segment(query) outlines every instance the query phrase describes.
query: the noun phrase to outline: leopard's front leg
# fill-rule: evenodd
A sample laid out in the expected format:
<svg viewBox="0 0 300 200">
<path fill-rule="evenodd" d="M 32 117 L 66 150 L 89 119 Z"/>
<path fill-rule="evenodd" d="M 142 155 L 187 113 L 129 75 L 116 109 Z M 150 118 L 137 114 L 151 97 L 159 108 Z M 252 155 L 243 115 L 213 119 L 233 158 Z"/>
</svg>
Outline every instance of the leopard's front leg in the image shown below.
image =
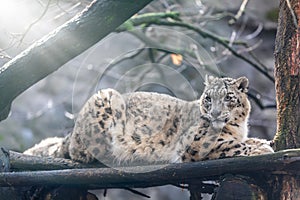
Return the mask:
<svg viewBox="0 0 300 200">
<path fill-rule="evenodd" d="M 121 121 L 124 116 L 125 104 L 121 94 L 116 91 L 112 89 L 104 89 L 106 90 L 101 90 L 92 96 L 86 103 L 83 107 L 79 114 L 75 124 L 74 130 L 70 138 L 69 152 L 71 159 L 82 162 L 88 163 L 97 160 L 105 164 L 109 164 L 106 162 L 110 162 L 114 159 L 111 152 L 113 139 L 112 132 L 118 131 L 123 131 L 124 127 L 124 122 L 122 123 Z"/>
<path fill-rule="evenodd" d="M 260 155 L 264 154 L 273 153 L 274 151 L 270 145 L 270 144 L 271 143 L 266 140 L 255 138 L 249 138 L 243 142 L 237 141 L 235 139 L 229 140 L 220 140 L 207 156 L 206 159 L 217 159 L 230 157 L 241 156 L 247 156 Z"/>
</svg>

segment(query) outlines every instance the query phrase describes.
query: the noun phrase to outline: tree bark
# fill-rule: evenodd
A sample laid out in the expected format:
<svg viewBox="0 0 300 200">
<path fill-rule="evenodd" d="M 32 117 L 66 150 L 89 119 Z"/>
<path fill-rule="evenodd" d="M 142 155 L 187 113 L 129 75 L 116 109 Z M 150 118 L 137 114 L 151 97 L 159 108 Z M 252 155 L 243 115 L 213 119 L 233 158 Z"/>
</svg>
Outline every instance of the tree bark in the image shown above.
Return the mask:
<svg viewBox="0 0 300 200">
<path fill-rule="evenodd" d="M 78 168 L 76 169 L 83 168 L 100 168 L 107 167 L 100 163 L 90 163 L 88 164 L 75 162 L 69 159 L 60 158 L 46 157 L 40 157 L 28 155 L 12 151 L 9 151 L 10 159 L 10 170 L 15 172 L 18 171 L 29 171 L 50 170 L 58 170 L 67 169 Z M 0 160 L 0 167 L 1 165 L 1 158 Z"/>
<path fill-rule="evenodd" d="M 279 150 L 291 148 L 300 148 L 300 88 L 299 90 L 300 82 L 300 75 L 299 77 L 300 68 L 300 4 L 299 0 L 280 0 L 280 8 L 278 28 L 275 45 L 275 74 L 276 82 L 275 80 L 277 108 L 277 132 L 275 138 L 275 149 Z M 286 3 L 289 2 L 290 6 Z"/>
<path fill-rule="evenodd" d="M 183 183 L 194 185 L 193 189 L 197 191 L 203 191 L 201 180 L 218 180 L 221 175 L 228 174 L 239 174 L 252 177 L 258 182 L 260 176 L 268 174 L 289 174 L 300 175 L 298 171 L 300 167 L 300 150 L 289 150 L 260 156 L 242 157 L 238 157 L 205 161 L 199 162 L 164 165 L 157 165 L 129 167 L 118 170 L 110 168 L 91 168 L 100 166 L 96 164 L 83 169 L 84 165 L 81 165 L 72 161 L 66 162 L 65 159 L 52 158 L 51 163 L 49 158 L 42 158 L 31 156 L 23 158 L 19 156 L 11 156 L 10 164 L 12 169 L 18 170 L 12 173 L 0 173 L 0 187 L 11 186 L 24 186 L 43 185 L 80 186 L 84 185 L 87 188 L 92 189 L 96 184 L 98 188 L 150 187 L 169 184 L 173 184 L 177 185 Z M 33 167 L 27 164 L 29 159 L 33 162 L 38 163 L 39 171 L 31 171 Z M 52 170 L 64 163 L 66 164 L 64 170 Z M 136 172 L 146 171 L 146 173 L 138 173 Z M 73 169 L 78 167 L 82 169 Z M 205 188 L 206 192 L 209 188 Z M 48 168 L 45 167 L 49 164 Z"/>
<path fill-rule="evenodd" d="M 280 0 L 280 6 L 278 27 L 275 46 L 275 80 L 277 107 L 277 132 L 274 141 L 275 150 L 279 150 L 291 148 L 300 148 L 300 91 L 299 87 L 300 83 L 300 75 L 299 77 L 300 69 L 300 0 Z M 276 176 L 273 178 L 271 186 L 272 188 L 269 192 L 270 199 L 292 200 L 296 200 L 300 199 L 300 177 L 296 174 L 285 174 Z"/>
<path fill-rule="evenodd" d="M 248 177 L 244 176 L 234 175 L 235 176 L 229 175 L 226 176 L 221 179 L 220 184 L 220 185 L 217 189 L 215 194 L 214 195 L 213 200 L 254 200 L 252 199 L 259 200 L 265 200 L 267 199 L 265 191 L 264 191 L 257 185 L 256 181 Z"/>
<path fill-rule="evenodd" d="M 58 69 L 64 64 L 96 43 L 113 31 L 126 20 L 153 0 L 132 0 L 128 1 L 114 0 L 95 0 L 83 12 L 37 42 L 0 68 L 0 121 L 6 118 L 8 115 L 12 101 L 20 94 L 32 85 Z"/>
</svg>

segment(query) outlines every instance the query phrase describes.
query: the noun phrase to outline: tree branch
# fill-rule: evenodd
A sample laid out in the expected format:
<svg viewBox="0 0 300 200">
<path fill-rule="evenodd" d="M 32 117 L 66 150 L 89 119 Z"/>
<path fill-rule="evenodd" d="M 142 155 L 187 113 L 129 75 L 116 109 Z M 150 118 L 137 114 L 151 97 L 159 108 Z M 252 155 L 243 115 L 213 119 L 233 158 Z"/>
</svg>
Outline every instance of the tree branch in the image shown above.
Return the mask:
<svg viewBox="0 0 300 200">
<path fill-rule="evenodd" d="M 49 170 L 69 169 L 76 168 L 100 168 L 105 167 L 104 165 L 100 163 L 94 164 L 85 164 L 72 161 L 72 160 L 60 158 L 46 157 L 40 157 L 28 155 L 12 151 L 9 151 L 10 163 L 10 167 L 12 171 L 28 171 Z"/>
<path fill-rule="evenodd" d="M 229 20 L 229 24 L 231 25 L 235 23 L 243 14 L 245 11 L 246 5 L 248 4 L 248 0 L 243 0 L 243 1 L 237 13 L 233 18 L 234 19 Z"/>
<path fill-rule="evenodd" d="M 259 95 L 260 96 L 262 95 L 258 93 L 258 92 L 251 88 L 249 88 L 249 90 L 247 94 L 248 94 L 248 97 L 252 99 L 259 108 L 263 110 L 266 109 L 276 109 L 276 105 L 275 101 L 273 104 L 267 104 L 265 105 L 262 100 L 264 98 L 258 97 L 260 98 L 256 97 Z"/>
<path fill-rule="evenodd" d="M 40 16 L 29 25 L 23 34 L 19 42 L 19 46 L 24 40 L 24 39 L 28 33 L 32 28 L 35 25 L 45 16 L 50 6 L 51 0 L 48 0 L 47 4 L 46 4 L 45 8 Z"/>
<path fill-rule="evenodd" d="M 31 46 L 6 64 L 0 69 L 0 121 L 6 118 L 9 112 L 12 101 L 20 94 L 32 85 L 58 69 L 64 64 L 90 47 L 103 38 L 124 22 L 126 20 L 153 0 L 134 0 L 130 1 L 108 0 L 94 0 L 82 13 L 69 21 Z"/>
<path fill-rule="evenodd" d="M 233 42 L 224 37 L 218 36 L 213 33 L 206 30 L 201 29 L 190 24 L 185 22 L 181 22 L 179 17 L 179 13 L 177 12 L 167 12 L 163 13 L 149 13 L 136 16 L 135 16 L 128 20 L 115 30 L 119 32 L 132 30 L 135 26 L 137 26 L 141 25 L 145 26 L 153 24 L 159 25 L 174 26 L 180 26 L 194 31 L 201 35 L 201 36 L 205 38 L 209 38 L 218 42 L 222 41 L 226 43 L 231 43 L 237 45 L 243 45 L 243 46 L 247 45 L 245 42 L 241 41 L 233 41 Z M 163 20 L 169 18 L 174 20 Z"/>
<path fill-rule="evenodd" d="M 227 41 L 213 34 L 209 34 L 209 32 L 205 32 L 197 27 L 192 26 L 192 25 L 181 22 L 173 22 L 161 21 L 161 22 L 157 24 L 163 25 L 174 26 L 176 25 L 177 26 L 185 27 L 195 31 L 196 32 L 200 33 L 199 34 L 204 33 L 203 37 L 206 37 L 212 39 L 223 46 L 230 51 L 233 55 L 249 64 L 257 70 L 263 74 L 270 80 L 273 82 L 275 82 L 274 78 L 267 72 L 264 70 L 257 64 L 248 58 L 244 56 L 238 52 L 229 45 Z"/>
<path fill-rule="evenodd" d="M 234 49 L 231 45 L 232 44 L 237 45 L 241 45 L 247 47 L 249 46 L 244 42 L 240 41 L 230 41 L 227 39 L 223 37 L 218 36 L 206 30 L 204 30 L 191 24 L 182 21 L 178 21 L 178 17 L 176 12 L 173 12 L 169 13 L 165 13 L 165 17 L 161 17 L 164 15 L 160 12 L 158 16 L 155 16 L 155 14 L 148 16 L 149 14 L 144 16 L 134 17 L 130 19 L 116 30 L 119 31 L 130 31 L 132 30 L 134 26 L 144 25 L 144 26 L 153 24 L 157 25 L 172 26 L 176 26 L 186 28 L 194 31 L 203 37 L 211 39 L 216 42 L 223 46 L 227 49 L 235 56 L 240 59 L 249 64 L 264 75 L 270 80 L 274 83 L 275 81 L 273 76 L 268 73 L 269 72 L 264 69 L 264 66 L 261 66 L 250 59 L 246 57 Z M 174 20 L 167 20 L 163 18 L 168 18 L 168 17 Z"/>
<path fill-rule="evenodd" d="M 0 187 L 11 186 L 20 186 L 47 185 L 84 186 L 88 188 L 122 188 L 126 187 L 131 188 L 149 187 L 170 184 L 190 183 L 196 180 L 217 180 L 220 175 L 227 174 L 251 174 L 256 177 L 258 173 L 271 174 L 281 174 L 292 173 L 299 176 L 300 158 L 300 149 L 295 150 L 288 150 L 271 154 L 248 157 L 239 157 L 190 163 L 172 164 L 159 170 L 146 173 L 128 173 L 114 169 L 108 168 L 80 169 L 55 170 L 49 171 L 4 172 L 0 174 Z M 131 167 L 126 170 L 135 171 L 142 167 Z M 153 166 L 143 166 L 144 170 L 153 169 Z"/>
</svg>

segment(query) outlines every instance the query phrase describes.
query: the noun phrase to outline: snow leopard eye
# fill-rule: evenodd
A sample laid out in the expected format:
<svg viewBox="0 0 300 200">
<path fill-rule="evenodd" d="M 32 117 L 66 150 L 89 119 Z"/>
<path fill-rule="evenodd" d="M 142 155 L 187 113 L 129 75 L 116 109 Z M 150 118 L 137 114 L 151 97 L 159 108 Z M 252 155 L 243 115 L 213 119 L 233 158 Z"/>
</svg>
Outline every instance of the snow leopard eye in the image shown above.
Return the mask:
<svg viewBox="0 0 300 200">
<path fill-rule="evenodd" d="M 225 97 L 225 101 L 231 101 L 232 99 L 232 97 L 231 96 L 227 94 Z"/>
</svg>

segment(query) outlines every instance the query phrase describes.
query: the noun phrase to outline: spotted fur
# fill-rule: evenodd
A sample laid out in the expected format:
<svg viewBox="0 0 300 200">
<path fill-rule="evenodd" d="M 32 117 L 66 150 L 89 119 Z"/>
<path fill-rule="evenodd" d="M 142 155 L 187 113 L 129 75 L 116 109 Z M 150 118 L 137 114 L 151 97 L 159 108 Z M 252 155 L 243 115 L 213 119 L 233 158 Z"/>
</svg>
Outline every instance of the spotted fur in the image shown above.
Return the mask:
<svg viewBox="0 0 300 200">
<path fill-rule="evenodd" d="M 264 154 L 274 152 L 267 141 L 255 138 L 248 138 L 248 127 L 247 123 L 251 107 L 247 97 L 248 79 L 243 77 L 237 79 L 227 78 L 218 78 L 207 76 L 205 83 L 206 87 L 199 100 L 188 102 L 163 94 L 144 92 L 138 92 L 122 95 L 114 89 L 101 90 L 90 98 L 83 107 L 78 116 L 73 132 L 65 140 L 63 149 L 67 151 L 59 154 L 47 154 L 58 157 L 69 157 L 74 160 L 87 163 L 97 160 L 108 165 L 124 163 L 156 163 L 187 162 L 236 156 L 244 156 Z M 28 154 L 35 154 L 34 148 L 24 152 Z"/>
</svg>

